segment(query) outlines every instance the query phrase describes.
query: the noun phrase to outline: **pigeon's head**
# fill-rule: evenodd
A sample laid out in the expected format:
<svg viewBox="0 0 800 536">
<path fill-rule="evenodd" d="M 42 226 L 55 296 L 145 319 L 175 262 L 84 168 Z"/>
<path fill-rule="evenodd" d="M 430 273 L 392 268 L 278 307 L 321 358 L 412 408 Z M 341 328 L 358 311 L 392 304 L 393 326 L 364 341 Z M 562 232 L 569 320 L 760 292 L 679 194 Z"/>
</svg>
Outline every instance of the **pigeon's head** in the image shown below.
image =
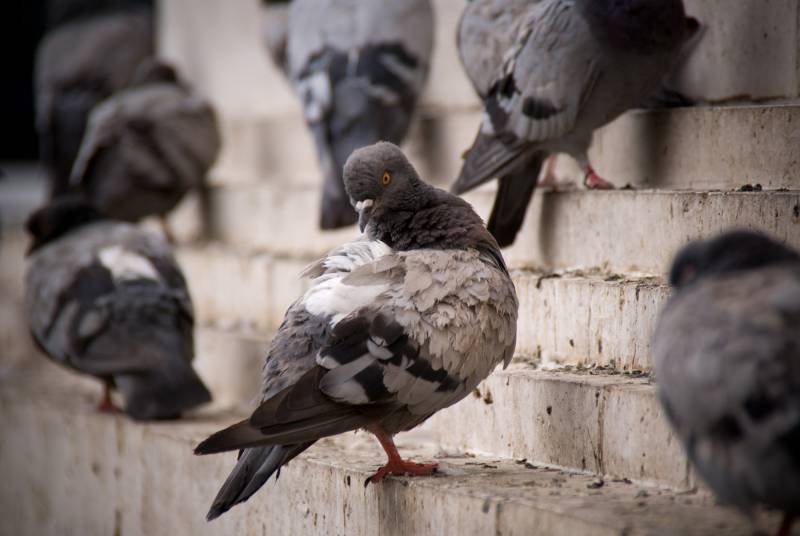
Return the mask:
<svg viewBox="0 0 800 536">
<path fill-rule="evenodd" d="M 422 182 L 417 173 L 398 146 L 388 142 L 380 142 L 354 151 L 345 163 L 343 176 L 346 191 L 359 216 L 359 226 L 363 233 L 369 223 L 379 219 L 385 215 L 400 211 L 417 211 L 424 203 L 428 186 Z"/>
<path fill-rule="evenodd" d="M 633 48 L 642 53 L 650 53 L 662 50 L 671 50 L 685 42 L 697 30 L 698 20 L 686 17 L 683 0 L 578 0 L 579 7 L 589 18 L 591 31 L 602 41 L 617 48 L 627 50 Z"/>
<path fill-rule="evenodd" d="M 785 262 L 800 261 L 800 254 L 763 234 L 751 231 L 742 230 L 728 232 L 711 239 L 692 242 L 679 251 L 673 263 L 670 273 L 670 284 L 676 288 L 682 288 L 704 277 L 733 272 L 750 270 Z"/>
<path fill-rule="evenodd" d="M 32 213 L 26 223 L 26 228 L 33 238 L 28 250 L 29 254 L 41 247 L 71 231 L 84 225 L 103 219 L 101 214 L 81 196 L 71 195 L 54 199 L 48 204 Z"/>
</svg>

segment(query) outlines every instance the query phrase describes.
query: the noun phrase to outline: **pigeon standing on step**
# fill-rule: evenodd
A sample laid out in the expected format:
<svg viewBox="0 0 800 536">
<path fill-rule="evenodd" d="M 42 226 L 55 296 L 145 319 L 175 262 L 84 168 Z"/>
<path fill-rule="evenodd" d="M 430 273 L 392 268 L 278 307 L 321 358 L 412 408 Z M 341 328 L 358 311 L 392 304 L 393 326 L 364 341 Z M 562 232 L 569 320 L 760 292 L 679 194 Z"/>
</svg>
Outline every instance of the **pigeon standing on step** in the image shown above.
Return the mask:
<svg viewBox="0 0 800 536">
<path fill-rule="evenodd" d="M 323 176 L 320 222 L 321 229 L 332 229 L 356 223 L 356 213 L 350 205 L 342 181 L 342 168 L 351 151 L 383 140 L 399 144 L 405 136 L 428 70 L 433 40 L 433 12 L 428 0 L 295 0 L 290 6 L 287 52 L 289 74 L 302 104 L 305 117 L 315 143 Z"/>
<path fill-rule="evenodd" d="M 210 400 L 210 394 L 193 369 L 193 308 L 184 278 L 167 245 L 161 238 L 130 224 L 106 220 L 82 199 L 64 195 L 33 214 L 26 225 L 33 238 L 26 275 L 25 308 L 33 338 L 46 355 L 59 364 L 100 379 L 105 383 L 105 395 L 98 409 L 112 409 L 108 389 L 115 386 L 124 400 L 124 411 L 136 419 L 174 418 Z"/>
<path fill-rule="evenodd" d="M 50 18 L 55 22 L 61 23 L 46 34 L 37 51 L 35 70 L 36 124 L 40 142 L 41 159 L 50 174 L 50 196 L 62 195 L 68 188 L 69 178 L 84 132 L 89 113 L 101 101 L 130 84 L 141 61 L 154 53 L 152 2 L 131 0 L 125 1 L 89 2 L 60 0 L 52 2 Z"/>
<path fill-rule="evenodd" d="M 669 278 L 675 292 L 659 317 L 653 340 L 653 353 L 661 400 L 667 416 L 687 450 L 690 459 L 720 499 L 749 512 L 759 502 L 787 513 L 780 534 L 789 536 L 792 517 L 800 514 L 800 254 L 762 235 L 743 231 L 727 233 L 714 239 L 692 243 L 677 255 Z"/>
<path fill-rule="evenodd" d="M 358 211 L 363 237 L 340 247 L 307 268 L 305 275 L 311 279 L 311 288 L 291 306 L 269 350 L 264 367 L 263 401 L 250 418 L 213 435 L 197 447 L 196 453 L 205 454 L 241 449 L 238 462 L 214 501 L 207 518 L 215 518 L 255 493 L 280 467 L 324 437 L 362 428 L 374 434 L 388 455 L 388 462 L 366 482 L 377 482 L 389 474 L 426 475 L 435 470 L 435 464 L 419 464 L 402 459 L 393 443 L 392 435 L 415 427 L 434 413 L 463 399 L 500 363 L 509 364 L 515 348 L 518 303 L 513 285 L 496 242 L 468 203 L 423 182 L 397 146 L 384 142 L 355 151 L 344 167 L 344 178 L 348 196 Z"/>
<path fill-rule="evenodd" d="M 573 155 L 585 171 L 585 185 L 594 188 L 607 188 L 612 186 L 596 175 L 589 163 L 587 153 L 594 130 L 608 123 L 627 110 L 640 104 L 656 92 L 677 61 L 697 22 L 687 17 L 681 0 L 542 0 L 527 2 L 516 0 L 476 0 L 468 4 L 460 22 L 458 44 L 462 62 L 484 104 L 484 117 L 475 141 L 466 154 L 462 169 L 451 191 L 463 193 L 495 177 L 499 178 L 498 190 L 488 226 L 502 247 L 510 245 L 521 227 L 527 206 L 533 194 L 543 161 L 552 153 L 563 152 Z"/>
<path fill-rule="evenodd" d="M 150 215 L 164 216 L 173 209 L 189 190 L 201 187 L 220 149 L 220 137 L 214 111 L 206 100 L 195 94 L 185 83 L 181 82 L 173 68 L 153 58 L 142 62 L 130 87 L 101 102 L 91 113 L 84 138 L 71 173 L 70 187 L 80 191 L 103 213 L 113 219 L 133 222 Z"/>
</svg>

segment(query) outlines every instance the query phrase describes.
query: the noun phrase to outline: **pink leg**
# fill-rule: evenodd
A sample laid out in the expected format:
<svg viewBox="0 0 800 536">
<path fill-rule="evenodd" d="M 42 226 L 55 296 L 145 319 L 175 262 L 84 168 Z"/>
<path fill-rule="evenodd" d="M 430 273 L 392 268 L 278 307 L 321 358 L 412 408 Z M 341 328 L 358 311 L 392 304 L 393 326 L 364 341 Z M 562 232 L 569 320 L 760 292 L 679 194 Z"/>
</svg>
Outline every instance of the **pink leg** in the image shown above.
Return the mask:
<svg viewBox="0 0 800 536">
<path fill-rule="evenodd" d="M 102 413 L 115 413 L 121 411 L 114 404 L 111 398 L 111 389 L 109 384 L 105 382 L 102 398 L 98 404 L 96 410 Z"/>
<path fill-rule="evenodd" d="M 614 185 L 598 175 L 590 165 L 586 165 L 585 168 L 584 185 L 589 189 L 614 189 Z"/>
<path fill-rule="evenodd" d="M 426 476 L 435 472 L 438 466 L 436 463 L 428 464 L 422 464 L 402 459 L 393 441 L 392 437 L 388 434 L 378 425 L 368 428 L 371 433 L 373 433 L 387 454 L 388 459 L 387 463 L 383 466 L 374 474 L 365 481 L 365 486 L 371 483 L 378 483 L 382 481 L 384 477 L 389 475 Z"/>
<path fill-rule="evenodd" d="M 546 159 L 544 166 L 544 172 L 538 182 L 539 187 L 555 187 L 559 185 L 559 181 L 555 174 L 555 169 L 557 161 L 557 155 L 553 154 Z"/>
</svg>

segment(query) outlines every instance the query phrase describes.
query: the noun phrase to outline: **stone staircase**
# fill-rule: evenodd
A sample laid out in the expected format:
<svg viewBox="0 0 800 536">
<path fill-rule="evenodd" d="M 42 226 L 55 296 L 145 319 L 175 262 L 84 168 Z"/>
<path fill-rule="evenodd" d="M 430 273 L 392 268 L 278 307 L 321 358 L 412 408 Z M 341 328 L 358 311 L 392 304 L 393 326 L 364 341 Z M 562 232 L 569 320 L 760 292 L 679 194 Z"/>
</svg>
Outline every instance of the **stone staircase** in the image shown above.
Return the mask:
<svg viewBox="0 0 800 536">
<path fill-rule="evenodd" d="M 161 0 L 159 47 L 218 106 L 226 148 L 212 175 L 207 204 L 190 198 L 171 220 L 180 242 L 176 252 L 190 284 L 197 312 L 198 367 L 215 394 L 215 405 L 185 422 L 142 425 L 92 412 L 95 383 L 63 372 L 33 354 L 20 313 L 24 207 L 36 204 L 35 190 L 20 197 L 0 183 L 0 211 L 4 219 L 0 268 L 0 420 L 8 431 L 0 437 L 0 534 L 557 534 L 562 535 L 750 534 L 754 528 L 745 517 L 716 505 L 697 478 L 664 420 L 650 372 L 649 338 L 659 309 L 670 294 L 664 278 L 671 256 L 683 243 L 733 226 L 762 229 L 800 248 L 800 55 L 800 6 L 797 0 L 742 0 L 685 0 L 689 11 L 708 23 L 702 42 L 674 79 L 677 87 L 693 97 L 716 103 L 694 108 L 631 112 L 597 133 L 591 154 L 596 170 L 621 188 L 610 192 L 574 190 L 538 192 L 516 245 L 506 251 L 521 302 L 517 356 L 508 370 L 498 370 L 469 397 L 400 439 L 402 452 L 439 461 L 443 475 L 424 479 L 393 478 L 380 486 L 363 487 L 364 480 L 382 461 L 382 454 L 366 433 L 325 440 L 292 463 L 247 503 L 208 525 L 203 518 L 208 505 L 233 464 L 234 455 L 195 458 L 190 451 L 198 439 L 241 416 L 258 391 L 260 368 L 269 337 L 305 284 L 297 276 L 304 265 L 355 234 L 355 229 L 323 234 L 316 230 L 319 174 L 315 154 L 290 87 L 268 61 L 258 38 L 262 12 L 257 0 Z M 424 178 L 446 187 L 451 181 L 479 123 L 480 109 L 455 57 L 454 30 L 463 0 L 436 0 L 437 44 L 428 90 L 406 149 Z M 494 193 L 489 185 L 467 197 L 486 216 Z M 577 178 L 577 167 L 565 157 L 559 157 L 558 173 Z M 778 518 L 763 512 L 759 524 L 772 530 Z"/>
</svg>

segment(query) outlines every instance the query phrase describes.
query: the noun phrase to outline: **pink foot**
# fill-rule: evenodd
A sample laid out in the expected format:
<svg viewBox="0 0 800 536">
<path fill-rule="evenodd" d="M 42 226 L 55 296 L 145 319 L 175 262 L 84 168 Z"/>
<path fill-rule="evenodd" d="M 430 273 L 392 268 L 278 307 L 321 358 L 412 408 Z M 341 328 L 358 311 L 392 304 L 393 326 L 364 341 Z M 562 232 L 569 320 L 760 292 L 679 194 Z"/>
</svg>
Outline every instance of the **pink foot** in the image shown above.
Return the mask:
<svg viewBox="0 0 800 536">
<path fill-rule="evenodd" d="M 122 411 L 115 406 L 111 398 L 110 389 L 107 383 L 104 388 L 103 396 L 96 408 L 96 411 L 100 413 L 118 413 Z"/>
<path fill-rule="evenodd" d="M 610 190 L 615 188 L 615 186 L 601 177 L 590 167 L 588 167 L 584 179 L 584 185 L 589 189 L 597 189 Z"/>
<path fill-rule="evenodd" d="M 391 460 L 365 481 L 365 486 L 371 483 L 379 483 L 387 476 L 391 475 L 402 476 L 427 476 L 437 471 L 438 465 L 437 463 L 424 464 L 406 460 Z"/>
</svg>

